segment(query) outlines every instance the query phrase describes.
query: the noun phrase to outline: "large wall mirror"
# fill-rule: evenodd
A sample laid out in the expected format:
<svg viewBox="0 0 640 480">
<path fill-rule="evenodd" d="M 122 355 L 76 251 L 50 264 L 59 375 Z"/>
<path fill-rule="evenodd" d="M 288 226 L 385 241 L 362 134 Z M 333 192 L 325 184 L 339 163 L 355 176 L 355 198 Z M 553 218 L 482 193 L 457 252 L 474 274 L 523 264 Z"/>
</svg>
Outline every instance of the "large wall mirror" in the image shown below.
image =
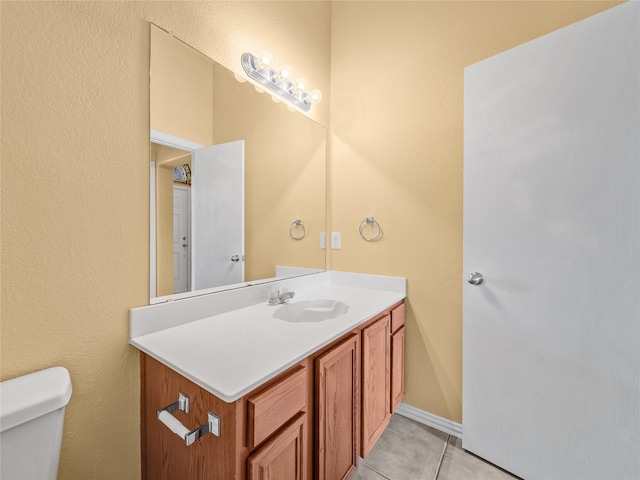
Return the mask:
<svg viewBox="0 0 640 480">
<path fill-rule="evenodd" d="M 151 259 L 150 290 L 152 303 L 214 289 L 236 288 L 254 282 L 321 271 L 325 268 L 325 250 L 320 248 L 320 233 L 325 231 L 326 153 L 326 130 L 309 118 L 274 101 L 270 95 L 258 92 L 253 85 L 156 26 L 151 24 L 150 135 L 151 169 Z"/>
</svg>

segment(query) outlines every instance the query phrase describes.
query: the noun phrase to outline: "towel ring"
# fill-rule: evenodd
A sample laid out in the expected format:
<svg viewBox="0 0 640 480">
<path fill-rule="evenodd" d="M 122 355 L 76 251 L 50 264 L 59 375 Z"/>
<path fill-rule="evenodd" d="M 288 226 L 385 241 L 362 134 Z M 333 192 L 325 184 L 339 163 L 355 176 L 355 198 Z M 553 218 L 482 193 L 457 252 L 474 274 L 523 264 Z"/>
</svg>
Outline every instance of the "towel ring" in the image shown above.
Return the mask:
<svg viewBox="0 0 640 480">
<path fill-rule="evenodd" d="M 292 239 L 296 240 L 300 240 L 304 238 L 306 234 L 306 231 L 304 225 L 303 225 L 301 220 L 295 220 L 295 221 L 291 223 L 289 230 L 289 234 Z M 301 227 L 302 231 L 302 232 L 299 236 L 294 235 L 293 230 L 293 229 L 297 226 Z"/>
<path fill-rule="evenodd" d="M 380 224 L 372 217 L 366 217 L 361 223 L 359 227 L 359 232 L 361 236 L 364 240 L 372 242 L 378 240 L 381 236 L 382 232 Z M 363 228 L 369 224 L 374 224 L 377 228 L 377 232 L 373 237 L 368 237 L 363 234 Z"/>
</svg>

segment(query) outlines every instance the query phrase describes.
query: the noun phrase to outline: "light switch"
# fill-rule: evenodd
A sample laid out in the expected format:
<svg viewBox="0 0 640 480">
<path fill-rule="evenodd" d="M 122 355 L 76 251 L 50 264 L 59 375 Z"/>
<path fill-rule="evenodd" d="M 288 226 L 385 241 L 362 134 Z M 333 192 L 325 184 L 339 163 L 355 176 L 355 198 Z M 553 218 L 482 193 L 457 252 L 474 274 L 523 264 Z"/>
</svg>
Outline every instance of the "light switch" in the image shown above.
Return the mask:
<svg viewBox="0 0 640 480">
<path fill-rule="evenodd" d="M 321 232 L 320 235 L 320 248 L 322 249 L 326 249 L 326 232 Z"/>
<path fill-rule="evenodd" d="M 341 249 L 341 233 L 339 232 L 331 232 L 331 249 Z"/>
</svg>

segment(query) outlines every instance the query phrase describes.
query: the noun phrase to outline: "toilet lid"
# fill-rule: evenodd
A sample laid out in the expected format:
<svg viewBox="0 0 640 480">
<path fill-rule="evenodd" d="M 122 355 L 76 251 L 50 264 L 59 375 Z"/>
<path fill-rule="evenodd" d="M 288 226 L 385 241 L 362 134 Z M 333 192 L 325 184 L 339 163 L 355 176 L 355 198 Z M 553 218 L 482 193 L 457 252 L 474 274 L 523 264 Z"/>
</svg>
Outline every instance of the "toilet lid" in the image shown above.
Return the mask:
<svg viewBox="0 0 640 480">
<path fill-rule="evenodd" d="M 63 367 L 53 367 L 16 378 L 0 382 L 0 432 L 4 431 L 66 406 L 71 396 L 72 388 L 69 372 Z"/>
</svg>

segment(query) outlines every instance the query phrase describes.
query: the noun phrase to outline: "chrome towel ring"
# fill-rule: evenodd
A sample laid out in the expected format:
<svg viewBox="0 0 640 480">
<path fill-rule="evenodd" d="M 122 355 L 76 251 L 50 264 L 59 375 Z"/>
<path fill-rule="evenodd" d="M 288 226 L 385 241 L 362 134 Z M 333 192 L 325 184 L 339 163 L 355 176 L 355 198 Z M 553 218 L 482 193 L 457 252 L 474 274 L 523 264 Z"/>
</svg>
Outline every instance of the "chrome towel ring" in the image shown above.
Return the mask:
<svg viewBox="0 0 640 480">
<path fill-rule="evenodd" d="M 304 225 L 303 225 L 301 220 L 294 220 L 291 224 L 289 230 L 289 234 L 292 239 L 296 240 L 300 240 L 304 238 L 306 234 L 306 231 Z M 299 235 L 294 235 L 293 230 L 301 230 L 301 233 L 297 234 Z"/>
<path fill-rule="evenodd" d="M 359 232 L 362 238 L 367 241 L 374 241 L 378 240 L 381 236 L 382 232 L 380 224 L 372 217 L 366 217 L 361 223 L 359 227 Z M 377 227 L 377 232 L 375 235 L 368 237 L 362 232 L 365 226 L 371 224 L 375 224 L 375 227 Z"/>
</svg>

